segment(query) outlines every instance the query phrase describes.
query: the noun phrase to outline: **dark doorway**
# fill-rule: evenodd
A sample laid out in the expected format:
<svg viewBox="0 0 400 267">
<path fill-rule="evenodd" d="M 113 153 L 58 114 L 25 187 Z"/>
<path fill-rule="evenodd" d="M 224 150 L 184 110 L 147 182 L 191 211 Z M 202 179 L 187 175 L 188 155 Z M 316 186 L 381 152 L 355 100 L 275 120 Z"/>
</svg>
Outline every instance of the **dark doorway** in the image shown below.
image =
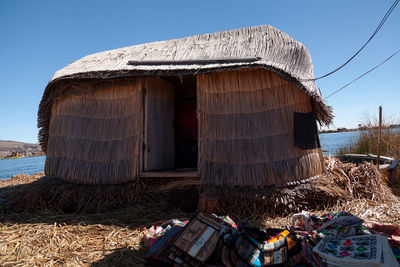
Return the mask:
<svg viewBox="0 0 400 267">
<path fill-rule="evenodd" d="M 144 137 L 143 172 L 163 171 L 176 172 L 192 172 L 197 170 L 198 152 L 198 130 L 197 107 L 197 87 L 196 76 L 190 75 L 185 76 L 172 76 L 146 79 L 145 89 Z"/>
<path fill-rule="evenodd" d="M 179 76 L 179 82 L 175 87 L 175 165 L 176 168 L 197 168 L 198 154 L 198 129 L 197 106 L 197 86 L 196 77 L 192 75 Z"/>
</svg>

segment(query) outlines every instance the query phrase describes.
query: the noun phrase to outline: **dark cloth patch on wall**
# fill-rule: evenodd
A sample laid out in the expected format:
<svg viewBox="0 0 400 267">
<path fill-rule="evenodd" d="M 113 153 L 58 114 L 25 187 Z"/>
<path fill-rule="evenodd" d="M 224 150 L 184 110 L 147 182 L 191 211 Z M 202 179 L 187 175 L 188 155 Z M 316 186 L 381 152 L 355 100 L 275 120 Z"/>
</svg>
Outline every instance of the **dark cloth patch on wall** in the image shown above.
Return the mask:
<svg viewBox="0 0 400 267">
<path fill-rule="evenodd" d="M 316 120 L 314 112 L 304 113 L 294 112 L 294 142 L 296 146 L 305 149 L 312 149 L 320 147 L 317 130 Z"/>
</svg>

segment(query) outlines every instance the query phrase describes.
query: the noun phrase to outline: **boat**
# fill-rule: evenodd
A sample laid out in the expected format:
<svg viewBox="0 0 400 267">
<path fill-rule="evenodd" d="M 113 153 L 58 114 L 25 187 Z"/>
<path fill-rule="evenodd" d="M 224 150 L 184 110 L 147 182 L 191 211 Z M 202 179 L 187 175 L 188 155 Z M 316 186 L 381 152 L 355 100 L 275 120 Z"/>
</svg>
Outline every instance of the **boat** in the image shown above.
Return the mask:
<svg viewBox="0 0 400 267">
<path fill-rule="evenodd" d="M 379 161 L 379 169 L 381 173 L 388 177 L 389 181 L 391 184 L 395 182 L 396 178 L 397 168 L 399 164 L 398 160 L 392 157 L 380 156 Z M 359 164 L 365 162 L 371 162 L 371 161 L 375 164 L 377 164 L 377 155 L 369 154 L 342 154 L 344 155 L 339 155 L 335 157 L 339 159 L 339 160 L 345 163 L 351 162 L 354 163 Z"/>
<path fill-rule="evenodd" d="M 14 154 L 16 155 L 2 156 L 0 157 L 2 160 L 7 159 L 14 159 L 23 158 L 27 156 L 24 154 Z"/>
</svg>

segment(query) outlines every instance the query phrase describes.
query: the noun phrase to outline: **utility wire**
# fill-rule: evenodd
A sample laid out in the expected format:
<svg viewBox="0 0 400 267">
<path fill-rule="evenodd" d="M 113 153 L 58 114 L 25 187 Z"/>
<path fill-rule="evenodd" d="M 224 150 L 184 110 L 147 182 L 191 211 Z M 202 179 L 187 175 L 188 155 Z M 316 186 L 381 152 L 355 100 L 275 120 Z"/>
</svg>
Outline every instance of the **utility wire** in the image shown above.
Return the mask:
<svg viewBox="0 0 400 267">
<path fill-rule="evenodd" d="M 395 8 L 399 2 L 400 0 L 395 0 L 394 2 L 387 12 L 379 24 L 374 32 L 363 46 L 351 57 L 344 63 L 340 66 L 332 71 L 326 74 L 316 78 L 312 79 L 306 79 L 302 81 L 313 81 L 321 79 L 326 77 L 336 72 L 342 68 L 346 65 L 358 55 L 367 45 L 375 36 L 379 31 L 389 16 Z"/>
<path fill-rule="evenodd" d="M 342 90 L 354 82 L 368 74 L 386 62 L 396 55 L 396 54 L 400 52 L 400 50 L 399 50 L 393 54 L 389 57 L 377 65 L 373 68 L 366 72 L 350 82 L 345 85 L 332 93 L 323 99 L 325 100 L 330 97 Z"/>
</svg>

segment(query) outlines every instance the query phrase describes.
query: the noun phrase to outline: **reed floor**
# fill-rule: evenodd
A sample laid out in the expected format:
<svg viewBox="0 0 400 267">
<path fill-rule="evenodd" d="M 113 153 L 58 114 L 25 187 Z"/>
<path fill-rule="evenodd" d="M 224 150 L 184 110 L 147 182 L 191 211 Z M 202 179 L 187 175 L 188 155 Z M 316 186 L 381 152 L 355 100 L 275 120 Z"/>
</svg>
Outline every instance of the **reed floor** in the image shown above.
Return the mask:
<svg viewBox="0 0 400 267">
<path fill-rule="evenodd" d="M 18 212 L 6 212 L 0 210 L 0 266 L 7 266 L 130 266 L 146 266 L 141 256 L 145 253 L 142 241 L 144 233 L 144 228 L 158 222 L 174 218 L 187 219 L 193 216 L 194 212 L 184 212 L 165 204 L 165 199 L 161 197 L 155 197 L 139 205 L 123 208 L 119 208 L 100 213 L 67 213 L 60 211 L 45 209 L 26 210 Z M 374 206 L 369 202 L 361 199 L 345 202 L 313 211 L 319 213 L 347 210 L 366 220 L 400 223 L 399 211 L 384 203 Z M 239 211 L 229 214 L 238 224 L 243 220 L 248 220 L 251 224 L 266 227 L 281 227 L 289 224 L 290 216 L 257 213 L 256 206 L 248 205 L 239 209 L 248 209 L 248 212 Z M 17 176 L 12 179 L 0 181 L 0 191 L 5 194 L 14 187 L 23 184 L 31 183 L 41 178 L 43 174 L 33 176 Z M 396 183 L 391 187 L 393 195 L 400 196 L 400 184 Z"/>
</svg>

